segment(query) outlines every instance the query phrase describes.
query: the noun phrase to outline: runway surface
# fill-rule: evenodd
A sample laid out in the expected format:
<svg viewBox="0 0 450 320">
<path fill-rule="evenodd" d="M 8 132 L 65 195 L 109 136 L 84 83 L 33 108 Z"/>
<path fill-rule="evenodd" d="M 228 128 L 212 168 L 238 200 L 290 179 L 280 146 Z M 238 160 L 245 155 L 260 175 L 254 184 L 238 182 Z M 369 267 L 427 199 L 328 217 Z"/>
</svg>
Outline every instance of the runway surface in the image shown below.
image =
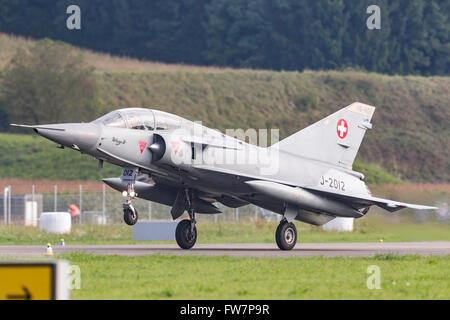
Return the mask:
<svg viewBox="0 0 450 320">
<path fill-rule="evenodd" d="M 63 253 L 78 252 L 101 254 L 114 254 L 128 256 L 157 254 L 180 255 L 221 256 L 223 255 L 242 257 L 288 257 L 297 256 L 301 257 L 318 256 L 333 257 L 337 256 L 352 257 L 370 257 L 376 254 L 384 254 L 389 253 L 402 255 L 407 254 L 432 255 L 446 255 L 450 254 L 450 242 L 446 241 L 441 241 L 437 242 L 396 242 L 374 243 L 298 243 L 294 249 L 290 251 L 280 251 L 275 244 L 198 244 L 193 248 L 189 250 L 182 250 L 175 244 L 153 244 L 131 245 L 80 245 L 54 246 L 53 251 L 55 255 Z M 45 246 L 31 246 L 13 245 L 11 246 L 0 246 L 0 256 L 4 255 L 15 256 L 43 256 L 45 250 Z"/>
</svg>

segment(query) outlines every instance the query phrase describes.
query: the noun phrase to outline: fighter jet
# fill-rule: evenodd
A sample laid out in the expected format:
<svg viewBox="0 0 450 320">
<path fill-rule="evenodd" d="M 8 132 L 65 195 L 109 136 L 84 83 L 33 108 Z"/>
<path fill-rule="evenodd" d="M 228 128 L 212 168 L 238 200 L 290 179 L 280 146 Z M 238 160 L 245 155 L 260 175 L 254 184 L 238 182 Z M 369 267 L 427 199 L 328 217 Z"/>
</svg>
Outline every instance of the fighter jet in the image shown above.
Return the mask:
<svg viewBox="0 0 450 320">
<path fill-rule="evenodd" d="M 171 216 L 176 221 L 186 210 L 189 218 L 179 221 L 176 230 L 176 241 L 181 248 L 188 249 L 193 247 L 197 239 L 196 214 L 220 214 L 216 202 L 232 208 L 253 204 L 281 215 L 281 221 L 276 230 L 275 237 L 278 247 L 283 250 L 291 250 L 297 242 L 297 232 L 293 220 L 320 226 L 337 217 L 362 218 L 373 204 L 391 212 L 405 208 L 424 209 L 437 209 L 432 207 L 404 203 L 372 196 L 364 181 L 364 175 L 352 170 L 352 165 L 366 131 L 372 128 L 371 119 L 376 107 L 356 102 L 268 147 L 248 143 L 237 138 L 169 113 L 145 108 L 130 108 L 113 111 L 89 123 L 73 123 L 26 126 L 11 124 L 17 126 L 32 128 L 38 134 L 59 144 L 61 148 L 70 148 L 99 159 L 100 168 L 104 161 L 122 167 L 122 177 L 103 179 L 104 183 L 122 193 L 126 199 L 123 205 L 124 220 L 129 225 L 134 225 L 138 219 L 138 213 L 131 203 L 137 197 L 171 206 Z"/>
</svg>

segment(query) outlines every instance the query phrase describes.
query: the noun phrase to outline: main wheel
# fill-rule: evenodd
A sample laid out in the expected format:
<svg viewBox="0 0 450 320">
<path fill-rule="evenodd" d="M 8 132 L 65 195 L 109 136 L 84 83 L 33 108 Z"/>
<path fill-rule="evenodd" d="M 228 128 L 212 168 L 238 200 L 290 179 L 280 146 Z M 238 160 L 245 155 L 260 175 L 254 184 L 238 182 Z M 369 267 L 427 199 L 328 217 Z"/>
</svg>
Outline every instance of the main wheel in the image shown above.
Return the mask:
<svg viewBox="0 0 450 320">
<path fill-rule="evenodd" d="M 186 219 L 179 222 L 176 229 L 176 240 L 181 249 L 189 249 L 193 247 L 196 242 L 197 236 L 197 230 L 195 226 L 194 227 L 192 231 L 191 224 L 194 223 L 189 220 Z"/>
<path fill-rule="evenodd" d="M 296 245 L 297 239 L 297 231 L 295 226 L 293 223 L 289 223 L 286 221 L 282 221 L 277 228 L 276 233 L 276 237 L 275 235 L 277 246 L 282 250 L 291 250 Z"/>
<path fill-rule="evenodd" d="M 138 213 L 136 209 L 127 207 L 128 208 L 124 208 L 123 213 L 124 211 L 124 220 L 127 225 L 135 225 L 138 220 Z"/>
</svg>

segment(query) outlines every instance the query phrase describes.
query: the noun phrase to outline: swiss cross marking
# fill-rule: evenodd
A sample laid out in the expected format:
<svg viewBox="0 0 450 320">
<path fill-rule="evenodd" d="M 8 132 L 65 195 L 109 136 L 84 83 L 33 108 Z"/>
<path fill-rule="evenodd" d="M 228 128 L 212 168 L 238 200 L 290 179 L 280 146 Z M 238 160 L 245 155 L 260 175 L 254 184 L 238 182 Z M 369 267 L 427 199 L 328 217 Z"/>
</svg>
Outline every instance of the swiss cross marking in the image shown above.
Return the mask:
<svg viewBox="0 0 450 320">
<path fill-rule="evenodd" d="M 344 139 L 346 136 L 348 132 L 348 127 L 347 123 L 345 119 L 341 119 L 338 121 L 337 128 L 337 133 L 339 137 L 339 138 Z"/>
</svg>

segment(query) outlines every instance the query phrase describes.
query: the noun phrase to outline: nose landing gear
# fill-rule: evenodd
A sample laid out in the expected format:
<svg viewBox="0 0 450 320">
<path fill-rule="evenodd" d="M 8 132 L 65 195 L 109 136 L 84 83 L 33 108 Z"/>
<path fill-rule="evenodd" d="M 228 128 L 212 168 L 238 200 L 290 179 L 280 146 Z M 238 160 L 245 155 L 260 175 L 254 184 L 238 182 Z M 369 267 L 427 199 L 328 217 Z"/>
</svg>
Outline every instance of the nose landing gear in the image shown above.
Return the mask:
<svg viewBox="0 0 450 320">
<path fill-rule="evenodd" d="M 125 203 L 124 201 L 123 206 L 124 220 L 127 225 L 133 225 L 137 223 L 138 219 L 138 212 L 133 206 L 131 202 L 137 195 L 134 189 L 135 180 L 136 180 L 135 176 L 136 172 L 133 168 L 132 171 L 133 169 L 132 178 L 128 180 L 127 189 L 123 194 L 126 196 Z M 129 169 L 125 169 L 122 171 L 126 172 L 126 170 L 131 170 Z M 124 175 L 123 173 L 122 176 Z"/>
<path fill-rule="evenodd" d="M 131 226 L 135 224 L 138 220 L 138 214 L 137 210 L 133 207 L 131 203 L 127 204 L 124 204 L 123 206 L 124 220 L 126 224 Z"/>
</svg>

